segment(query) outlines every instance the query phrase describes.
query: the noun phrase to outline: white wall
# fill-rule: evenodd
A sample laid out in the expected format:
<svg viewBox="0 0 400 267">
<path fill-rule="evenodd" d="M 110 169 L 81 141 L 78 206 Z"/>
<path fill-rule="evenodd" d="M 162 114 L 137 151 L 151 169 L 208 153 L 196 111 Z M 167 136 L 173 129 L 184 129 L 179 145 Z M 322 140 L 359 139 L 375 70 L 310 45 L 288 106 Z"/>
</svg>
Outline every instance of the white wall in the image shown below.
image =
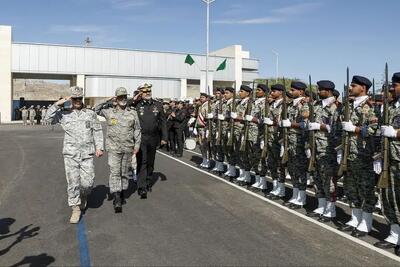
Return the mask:
<svg viewBox="0 0 400 267">
<path fill-rule="evenodd" d="M 11 65 L 11 52 L 12 32 L 10 26 L 0 26 L 0 104 L 1 122 L 7 122 L 11 121 L 12 103 L 12 88 Z"/>
</svg>

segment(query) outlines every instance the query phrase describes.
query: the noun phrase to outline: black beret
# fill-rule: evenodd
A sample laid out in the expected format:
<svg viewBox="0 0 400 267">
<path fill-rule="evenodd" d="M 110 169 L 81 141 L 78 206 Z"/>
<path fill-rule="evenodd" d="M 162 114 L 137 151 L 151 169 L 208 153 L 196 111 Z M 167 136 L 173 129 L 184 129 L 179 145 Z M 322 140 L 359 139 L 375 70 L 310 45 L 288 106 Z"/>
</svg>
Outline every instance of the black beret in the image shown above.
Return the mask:
<svg viewBox="0 0 400 267">
<path fill-rule="evenodd" d="M 290 92 L 291 91 L 287 91 L 286 94 L 287 97 L 292 98 L 293 97 Z"/>
<path fill-rule="evenodd" d="M 225 91 L 228 91 L 232 93 L 236 91 L 235 90 L 233 87 L 227 87 L 226 86 Z"/>
<path fill-rule="evenodd" d="M 268 86 L 264 84 L 258 84 L 257 87 L 258 88 L 264 91 L 264 92 L 268 92 L 269 90 Z"/>
<path fill-rule="evenodd" d="M 218 92 L 222 93 L 223 94 L 224 93 L 224 89 L 222 88 L 216 88 L 215 93 Z"/>
<path fill-rule="evenodd" d="M 252 92 L 252 90 L 249 86 L 245 85 L 241 85 L 240 90 L 242 90 L 248 92 Z"/>
<path fill-rule="evenodd" d="M 396 72 L 398 73 L 394 73 L 392 77 L 392 83 L 400 83 L 400 72 Z"/>
<path fill-rule="evenodd" d="M 209 97 L 207 93 L 200 93 L 200 96 L 203 96 L 208 98 Z"/>
<path fill-rule="evenodd" d="M 327 80 L 320 80 L 322 81 L 318 81 L 317 84 L 319 89 L 332 90 L 336 89 L 335 88 L 335 84 L 331 81 Z"/>
<path fill-rule="evenodd" d="M 284 91 L 285 89 L 284 85 L 282 84 L 275 84 L 271 86 L 271 90 L 280 91 Z"/>
<path fill-rule="evenodd" d="M 299 90 L 304 90 L 308 87 L 307 86 L 305 83 L 298 81 L 293 81 L 291 84 L 291 88 L 293 88 Z"/>
<path fill-rule="evenodd" d="M 333 96 L 338 97 L 340 97 L 340 92 L 337 90 L 333 90 Z"/>
<path fill-rule="evenodd" d="M 353 75 L 352 83 L 364 86 L 366 86 L 367 90 L 372 86 L 372 84 L 370 80 L 369 79 L 362 76 L 359 76 L 355 75 L 354 77 Z"/>
</svg>

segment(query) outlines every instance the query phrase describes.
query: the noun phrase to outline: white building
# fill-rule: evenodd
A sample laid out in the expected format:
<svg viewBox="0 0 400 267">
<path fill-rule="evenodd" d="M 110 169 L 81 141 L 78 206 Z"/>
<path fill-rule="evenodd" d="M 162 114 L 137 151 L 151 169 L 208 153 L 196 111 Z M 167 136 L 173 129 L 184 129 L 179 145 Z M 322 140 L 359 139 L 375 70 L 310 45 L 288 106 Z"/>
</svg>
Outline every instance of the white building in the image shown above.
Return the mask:
<svg viewBox="0 0 400 267">
<path fill-rule="evenodd" d="M 198 96 L 201 88 L 205 91 L 205 55 L 191 54 L 195 62 L 192 66 L 184 63 L 187 53 L 152 51 L 61 45 L 55 44 L 17 43 L 12 41 L 12 26 L 0 26 L 0 105 L 1 121 L 6 122 L 11 120 L 13 90 L 13 79 L 41 79 L 70 80 L 70 85 L 78 85 L 84 88 L 87 103 L 94 104 L 102 98 L 112 96 L 116 87 L 124 86 L 132 93 L 140 83 L 149 82 L 153 84 L 153 93 L 156 97 L 165 98 L 185 98 Z M 209 66 L 209 85 L 211 89 L 216 86 L 232 86 L 236 82 L 236 89 L 243 83 L 249 83 L 258 78 L 259 63 L 257 59 L 251 59 L 249 52 L 243 51 L 241 45 L 235 45 L 210 53 Z M 216 68 L 227 58 L 226 70 L 215 72 Z"/>
</svg>

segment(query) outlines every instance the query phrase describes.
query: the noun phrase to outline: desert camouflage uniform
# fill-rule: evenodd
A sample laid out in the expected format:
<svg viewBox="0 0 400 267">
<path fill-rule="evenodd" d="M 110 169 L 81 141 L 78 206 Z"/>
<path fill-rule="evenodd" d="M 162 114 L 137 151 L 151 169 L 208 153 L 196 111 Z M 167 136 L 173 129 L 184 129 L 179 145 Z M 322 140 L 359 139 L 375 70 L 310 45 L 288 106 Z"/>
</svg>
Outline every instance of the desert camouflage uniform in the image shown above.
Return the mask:
<svg viewBox="0 0 400 267">
<path fill-rule="evenodd" d="M 207 134 L 208 134 L 207 129 L 207 123 L 208 105 L 208 101 L 205 101 L 200 107 L 198 111 L 198 114 L 196 124 L 197 134 L 198 138 L 197 138 L 200 148 L 203 159 L 209 159 L 208 147 Z"/>
<path fill-rule="evenodd" d="M 218 128 L 219 122 L 218 117 L 221 100 L 217 100 L 212 106 L 212 112 L 214 117 L 212 125 L 212 145 L 213 157 L 216 161 L 223 162 L 225 156 L 223 150 L 223 145 L 222 126 L 221 129 L 221 144 L 219 145 L 217 144 L 218 134 Z M 223 98 L 222 101 L 222 106 L 223 106 L 225 102 Z"/>
<path fill-rule="evenodd" d="M 93 187 L 95 174 L 94 167 L 93 158 L 95 154 L 95 150 L 104 150 L 103 145 L 103 134 L 101 125 L 96 114 L 92 111 L 87 109 L 62 111 L 58 105 L 52 105 L 47 111 L 45 119 L 48 123 L 60 123 L 65 132 L 64 138 L 63 153 L 67 183 L 68 202 L 69 206 L 76 206 L 81 204 L 81 199 L 82 195 L 88 195 Z"/>
<path fill-rule="evenodd" d="M 247 140 L 248 144 L 248 153 L 246 153 L 250 165 L 250 169 L 254 171 L 258 175 L 265 175 L 265 168 L 259 168 L 261 153 L 261 143 L 264 126 L 262 122 L 264 113 L 263 115 L 265 104 L 265 97 L 263 97 L 255 100 L 253 104 L 251 114 L 258 122 L 249 122 L 249 132 Z"/>
<path fill-rule="evenodd" d="M 232 130 L 230 129 L 231 121 L 230 112 L 233 112 L 232 107 L 235 100 L 232 98 L 224 102 L 223 109 L 223 115 L 225 116 L 225 120 L 222 125 L 223 138 L 224 148 L 224 152 L 227 158 L 227 159 L 228 164 L 235 166 L 236 163 L 237 165 L 237 157 L 234 152 L 234 142 L 233 140 L 232 146 L 228 146 L 228 141 L 231 135 L 231 134 L 235 134 L 230 132 Z"/>
<path fill-rule="evenodd" d="M 233 152 L 237 157 L 238 155 L 238 161 L 237 163 L 241 169 L 248 171 L 250 171 L 250 163 L 248 160 L 247 152 L 245 151 L 240 151 L 241 144 L 244 140 L 244 130 L 245 116 L 247 105 L 248 102 L 250 98 L 248 97 L 240 100 L 236 107 L 236 112 L 238 117 L 242 118 L 242 120 L 241 121 L 237 120 L 235 121 L 234 132 L 234 148 Z"/>
</svg>

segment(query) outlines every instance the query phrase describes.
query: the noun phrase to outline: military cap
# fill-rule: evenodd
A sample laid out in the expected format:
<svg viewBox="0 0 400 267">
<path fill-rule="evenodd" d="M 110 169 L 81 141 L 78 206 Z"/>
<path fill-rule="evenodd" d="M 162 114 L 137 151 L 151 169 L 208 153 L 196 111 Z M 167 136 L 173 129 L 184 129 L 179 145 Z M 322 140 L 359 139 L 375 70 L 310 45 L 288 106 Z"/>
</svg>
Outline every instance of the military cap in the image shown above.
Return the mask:
<svg viewBox="0 0 400 267">
<path fill-rule="evenodd" d="M 83 96 L 83 88 L 76 86 L 74 86 L 70 88 L 71 94 L 71 98 L 82 98 Z"/>
<path fill-rule="evenodd" d="M 333 96 L 337 98 L 340 97 L 340 92 L 337 90 L 333 90 Z"/>
<path fill-rule="evenodd" d="M 115 91 L 115 96 L 124 96 L 128 95 L 126 88 L 122 87 L 118 87 Z"/>
<path fill-rule="evenodd" d="M 366 86 L 367 90 L 372 86 L 372 84 L 370 80 L 369 79 L 362 76 L 358 76 L 356 74 L 352 79 L 352 83 L 357 84 L 362 86 Z"/>
<path fill-rule="evenodd" d="M 271 90 L 278 91 L 284 91 L 285 89 L 284 85 L 282 84 L 275 84 L 271 86 Z"/>
<path fill-rule="evenodd" d="M 225 91 L 228 91 L 232 93 L 236 91 L 235 90 L 233 87 L 227 87 L 226 86 Z"/>
<path fill-rule="evenodd" d="M 293 81 L 291 84 L 291 88 L 293 88 L 299 90 L 305 90 L 307 87 L 308 86 L 304 83 L 300 81 Z"/>
<path fill-rule="evenodd" d="M 241 85 L 240 90 L 242 90 L 248 92 L 252 92 L 252 90 L 249 86 L 245 85 Z"/>
<path fill-rule="evenodd" d="M 258 88 L 265 92 L 268 92 L 269 90 L 268 86 L 264 84 L 258 84 L 257 87 Z"/>
<path fill-rule="evenodd" d="M 202 93 L 204 92 L 200 93 L 200 96 L 203 96 L 208 98 L 210 96 L 206 93 Z"/>
<path fill-rule="evenodd" d="M 335 85 L 332 81 L 326 80 L 322 80 L 317 82 L 318 88 L 318 89 L 333 90 L 335 89 Z"/>
<path fill-rule="evenodd" d="M 396 72 L 398 73 L 394 73 L 392 77 L 392 83 L 400 83 L 400 72 Z"/>
<path fill-rule="evenodd" d="M 140 86 L 136 89 L 140 90 L 147 89 L 151 89 L 152 88 L 152 84 L 148 83 L 143 83 L 145 84 L 139 85 Z"/>
<path fill-rule="evenodd" d="M 215 93 L 219 92 L 223 94 L 224 93 L 224 89 L 222 88 L 216 88 Z"/>
</svg>

